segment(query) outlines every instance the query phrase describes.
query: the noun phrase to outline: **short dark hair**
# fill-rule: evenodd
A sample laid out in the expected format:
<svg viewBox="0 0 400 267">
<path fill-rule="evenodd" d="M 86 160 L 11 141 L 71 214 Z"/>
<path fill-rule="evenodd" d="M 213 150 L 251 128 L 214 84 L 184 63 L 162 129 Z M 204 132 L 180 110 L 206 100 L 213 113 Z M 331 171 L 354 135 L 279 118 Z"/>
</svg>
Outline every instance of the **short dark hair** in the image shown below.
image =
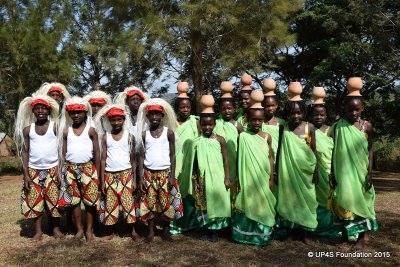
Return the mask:
<svg viewBox="0 0 400 267">
<path fill-rule="evenodd" d="M 287 119 L 290 113 L 291 114 L 296 104 L 300 106 L 299 107 L 301 111 L 304 115 L 305 116 L 307 115 L 307 111 L 305 101 L 303 100 L 299 100 L 301 101 L 287 101 L 286 105 L 285 103 L 284 113 Z"/>
</svg>

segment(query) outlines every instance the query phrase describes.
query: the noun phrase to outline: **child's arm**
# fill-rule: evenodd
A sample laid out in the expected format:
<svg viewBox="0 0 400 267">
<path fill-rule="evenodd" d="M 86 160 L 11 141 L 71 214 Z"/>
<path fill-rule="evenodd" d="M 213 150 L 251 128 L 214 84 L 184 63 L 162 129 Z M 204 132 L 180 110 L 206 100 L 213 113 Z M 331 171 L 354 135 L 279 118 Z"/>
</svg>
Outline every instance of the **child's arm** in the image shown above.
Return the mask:
<svg viewBox="0 0 400 267">
<path fill-rule="evenodd" d="M 96 169 L 99 173 L 100 167 L 100 151 L 99 144 L 98 135 L 94 128 L 91 127 L 89 130 L 89 137 L 91 138 L 93 145 L 93 157 Z"/>
<path fill-rule="evenodd" d="M 138 162 L 137 185 L 138 189 L 143 193 L 145 192 L 145 187 L 143 177 L 144 158 L 145 156 L 145 133 L 143 133 L 142 136 L 142 140 L 143 146 L 141 146 L 139 147 L 138 158 Z"/>
<path fill-rule="evenodd" d="M 24 142 L 22 152 L 21 154 L 23 167 L 23 174 L 24 188 L 25 190 L 29 190 L 31 185 L 31 179 L 29 175 L 28 167 L 29 163 L 29 159 L 30 141 L 29 136 L 30 126 L 23 128 L 23 134 Z"/>
<path fill-rule="evenodd" d="M 373 157 L 373 133 L 373 127 L 371 123 L 367 121 L 365 123 L 365 130 L 367 134 L 368 142 L 369 161 L 368 170 L 368 178 L 366 182 L 366 189 L 369 190 L 372 186 L 373 185 L 372 176 Z"/>
<path fill-rule="evenodd" d="M 170 169 L 169 182 L 171 183 L 175 177 L 176 156 L 175 153 L 175 136 L 173 131 L 169 129 L 168 130 L 167 136 L 169 143 L 169 149 L 170 165 L 171 163 Z"/>
<path fill-rule="evenodd" d="M 222 155 L 223 159 L 224 171 L 225 176 L 224 181 L 225 186 L 227 189 L 229 188 L 231 183 L 230 176 L 229 167 L 229 163 L 227 153 L 227 147 L 226 142 L 224 138 L 218 135 L 216 135 L 216 138 L 220 144 L 221 148 Z"/>
<path fill-rule="evenodd" d="M 64 129 L 63 132 L 63 138 L 62 143 L 63 141 L 62 148 L 62 161 L 64 162 L 66 157 L 67 147 L 67 141 L 68 129 Z"/>
<path fill-rule="evenodd" d="M 275 180 L 274 169 L 274 156 L 272 148 L 272 139 L 270 134 L 268 134 L 268 138 L 267 139 L 269 150 L 269 154 L 268 159 L 269 157 L 270 171 L 270 177 L 269 184 L 270 188 L 277 184 Z"/>
<path fill-rule="evenodd" d="M 130 157 L 130 161 L 132 169 L 132 186 L 134 192 L 136 189 L 137 184 L 136 177 L 136 157 L 135 152 L 136 144 L 135 139 L 133 135 L 129 135 L 130 141 L 131 139 Z"/>
<path fill-rule="evenodd" d="M 101 149 L 100 168 L 99 178 L 100 182 L 100 188 L 103 193 L 105 193 L 105 184 L 104 180 L 105 170 L 107 155 L 107 147 L 106 138 L 106 134 L 104 134 L 103 138 L 102 136 L 101 144 L 102 148 Z"/>
<path fill-rule="evenodd" d="M 315 132 L 315 128 L 313 124 L 309 123 L 309 133 L 311 138 L 310 145 L 311 150 L 312 150 L 316 157 L 317 157 L 316 146 Z M 318 164 L 316 164 L 316 165 L 313 176 L 313 182 L 314 184 L 318 184 L 319 180 L 319 175 Z"/>
</svg>

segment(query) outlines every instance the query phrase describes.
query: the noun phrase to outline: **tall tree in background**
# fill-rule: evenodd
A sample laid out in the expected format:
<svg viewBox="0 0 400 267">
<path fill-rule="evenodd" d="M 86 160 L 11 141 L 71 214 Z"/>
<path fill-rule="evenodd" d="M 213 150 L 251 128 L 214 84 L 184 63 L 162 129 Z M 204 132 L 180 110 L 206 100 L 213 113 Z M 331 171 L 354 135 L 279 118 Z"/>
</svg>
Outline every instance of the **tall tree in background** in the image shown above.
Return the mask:
<svg viewBox="0 0 400 267">
<path fill-rule="evenodd" d="M 58 81 L 68 84 L 73 78 L 74 72 L 70 56 L 70 49 L 64 38 L 68 23 L 64 16 L 69 12 L 68 1 L 58 0 L 60 1 L 40 0 L 38 1 L 3 1 L 0 8 L 0 108 L 2 129 L 11 131 L 13 113 L 17 108 L 20 100 L 38 89 L 41 84 L 46 81 Z"/>
</svg>

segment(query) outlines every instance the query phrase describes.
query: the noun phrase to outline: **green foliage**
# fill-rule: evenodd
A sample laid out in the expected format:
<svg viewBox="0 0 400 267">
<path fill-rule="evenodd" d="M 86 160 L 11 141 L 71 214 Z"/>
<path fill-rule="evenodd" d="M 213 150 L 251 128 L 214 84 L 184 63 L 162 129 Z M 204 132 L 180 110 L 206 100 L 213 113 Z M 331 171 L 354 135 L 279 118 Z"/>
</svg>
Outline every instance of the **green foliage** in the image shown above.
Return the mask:
<svg viewBox="0 0 400 267">
<path fill-rule="evenodd" d="M 23 170 L 22 168 L 22 164 L 21 160 L 16 157 L 0 157 L 0 175 L 11 174 L 21 174 Z"/>
<path fill-rule="evenodd" d="M 385 136 L 378 139 L 374 145 L 375 155 L 375 166 L 377 170 L 384 171 L 389 171 L 396 172 L 400 171 L 400 138 L 392 138 Z"/>
</svg>

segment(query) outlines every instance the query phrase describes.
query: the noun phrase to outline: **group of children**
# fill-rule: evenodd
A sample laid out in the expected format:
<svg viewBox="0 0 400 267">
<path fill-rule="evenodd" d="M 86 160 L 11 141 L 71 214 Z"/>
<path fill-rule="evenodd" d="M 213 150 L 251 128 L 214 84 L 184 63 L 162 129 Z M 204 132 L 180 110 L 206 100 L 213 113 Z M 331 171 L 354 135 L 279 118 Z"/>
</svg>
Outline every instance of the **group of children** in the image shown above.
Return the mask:
<svg viewBox="0 0 400 267">
<path fill-rule="evenodd" d="M 326 125 L 325 90 L 321 87 L 314 87 L 312 104 L 307 106 L 301 97 L 302 89 L 300 82 L 290 82 L 288 89 L 288 100 L 284 107 L 285 119 L 276 117 L 278 102 L 275 92 L 276 85 L 273 79 L 263 80 L 263 90 L 253 90 L 251 76 L 244 74 L 241 79 L 240 108 L 236 110 L 232 83 L 227 81 L 221 83 L 220 115 L 215 113 L 213 95 L 203 95 L 200 102 L 201 110 L 199 116 L 192 115 L 191 101 L 188 95 L 189 85 L 185 82 L 178 82 L 175 110 L 161 98 L 150 98 L 137 87 L 129 87 L 117 95 L 113 103 L 108 95 L 96 90 L 83 98 L 70 96 L 63 85 L 55 83 L 45 84 L 34 94 L 21 102 L 16 122 L 15 138 L 24 166 L 24 182 L 22 194 L 22 212 L 26 218 L 35 218 L 36 232 L 34 239 L 42 238 L 41 219 L 45 211 L 50 215 L 55 238 L 63 236 L 59 228 L 59 217 L 64 208 L 71 207 L 78 238 L 85 236 L 88 241 L 93 240 L 93 222 L 97 213 L 111 236 L 120 216 L 132 227 L 132 238 L 136 241 L 139 237 L 133 224 L 139 220 L 148 226 L 147 241 L 153 240 L 156 226 L 161 227 L 161 238 L 171 240 L 171 235 L 200 229 L 207 240 L 217 241 L 219 229 L 231 228 L 232 240 L 241 243 L 265 246 L 273 239 L 290 237 L 307 242 L 310 237 L 319 237 L 339 239 L 346 238 L 362 247 L 368 240 L 368 232 L 378 228 L 374 210 L 375 193 L 372 184 L 372 125 L 361 118 L 363 103 L 361 95 L 362 80 L 357 77 L 349 78 L 342 117 L 331 126 Z M 86 226 L 82 225 L 82 213 L 86 218 Z"/>
</svg>

